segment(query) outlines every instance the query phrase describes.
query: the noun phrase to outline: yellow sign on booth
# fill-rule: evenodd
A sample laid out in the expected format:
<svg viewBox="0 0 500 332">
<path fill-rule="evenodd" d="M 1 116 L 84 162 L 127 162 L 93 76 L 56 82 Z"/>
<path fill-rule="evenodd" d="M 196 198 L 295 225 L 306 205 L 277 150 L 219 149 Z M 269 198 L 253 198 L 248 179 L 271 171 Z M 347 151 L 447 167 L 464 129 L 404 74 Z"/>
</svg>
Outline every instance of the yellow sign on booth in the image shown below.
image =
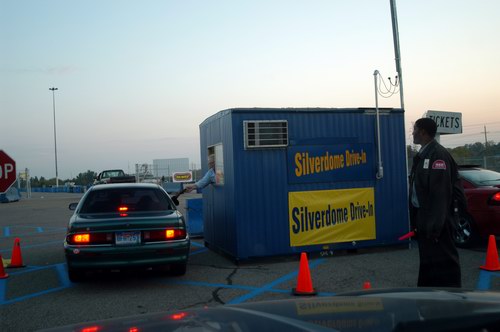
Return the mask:
<svg viewBox="0 0 500 332">
<path fill-rule="evenodd" d="M 290 243 L 291 247 L 366 240 L 376 239 L 375 215 L 374 188 L 355 188 L 353 189 L 344 189 L 297 192 L 289 192 L 289 219 Z"/>
</svg>

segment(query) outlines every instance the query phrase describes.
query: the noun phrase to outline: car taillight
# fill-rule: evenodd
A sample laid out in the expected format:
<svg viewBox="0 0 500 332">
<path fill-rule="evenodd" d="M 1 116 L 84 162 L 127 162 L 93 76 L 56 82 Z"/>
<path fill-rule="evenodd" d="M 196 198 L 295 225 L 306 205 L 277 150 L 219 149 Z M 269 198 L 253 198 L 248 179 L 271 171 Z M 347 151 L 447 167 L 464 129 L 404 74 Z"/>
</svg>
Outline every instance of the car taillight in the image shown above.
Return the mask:
<svg viewBox="0 0 500 332">
<path fill-rule="evenodd" d="M 113 233 L 79 233 L 77 234 L 72 234 L 67 237 L 68 244 L 79 245 L 85 245 L 108 244 L 113 244 Z"/>
<path fill-rule="evenodd" d="M 90 241 L 90 234 L 86 233 L 88 234 L 77 234 L 73 235 L 72 239 L 75 244 L 89 243 Z"/>
<path fill-rule="evenodd" d="M 161 241 L 172 240 L 178 240 L 186 238 L 186 230 L 184 229 L 164 229 L 162 230 L 157 230 L 145 231 L 143 232 L 144 236 L 144 241 L 149 242 Z"/>
<path fill-rule="evenodd" d="M 494 194 L 490 199 L 490 204 L 493 205 L 500 205 L 500 192 L 498 192 Z"/>
</svg>

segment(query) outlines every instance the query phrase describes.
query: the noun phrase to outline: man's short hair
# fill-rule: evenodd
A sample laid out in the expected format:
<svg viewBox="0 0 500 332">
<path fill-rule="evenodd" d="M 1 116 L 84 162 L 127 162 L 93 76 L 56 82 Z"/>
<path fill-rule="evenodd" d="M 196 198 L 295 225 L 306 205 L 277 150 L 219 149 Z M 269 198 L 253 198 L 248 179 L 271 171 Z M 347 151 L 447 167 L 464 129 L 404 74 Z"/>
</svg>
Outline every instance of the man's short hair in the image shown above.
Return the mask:
<svg viewBox="0 0 500 332">
<path fill-rule="evenodd" d="M 436 134 L 437 130 L 437 125 L 435 121 L 433 119 L 429 118 L 420 118 L 415 122 L 415 126 L 420 129 L 425 131 L 430 137 L 434 138 Z"/>
</svg>

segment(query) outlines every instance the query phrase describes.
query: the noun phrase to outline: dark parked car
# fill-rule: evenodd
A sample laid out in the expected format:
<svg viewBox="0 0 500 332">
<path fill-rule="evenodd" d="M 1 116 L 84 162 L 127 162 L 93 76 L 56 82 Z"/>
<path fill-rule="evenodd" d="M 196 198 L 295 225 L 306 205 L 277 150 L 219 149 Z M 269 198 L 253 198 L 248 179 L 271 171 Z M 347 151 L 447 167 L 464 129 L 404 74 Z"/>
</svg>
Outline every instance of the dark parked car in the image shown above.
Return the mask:
<svg viewBox="0 0 500 332">
<path fill-rule="evenodd" d="M 136 267 L 166 267 L 175 275 L 185 275 L 190 245 L 190 240 L 186 230 L 186 224 L 184 218 L 164 189 L 155 184 L 135 183 L 117 184 L 97 185 L 90 188 L 78 203 L 73 203 L 68 207 L 75 211 L 69 222 L 68 229 L 64 245 L 70 281 L 80 281 L 88 270 L 105 269 L 116 269 Z"/>
<path fill-rule="evenodd" d="M 467 199 L 468 206 L 466 213 L 461 213 L 459 225 L 455 238 L 456 244 L 461 247 L 469 247 L 476 243 L 478 239 L 486 237 L 490 235 L 500 235 L 500 173 L 482 168 L 473 165 L 471 166 L 460 166 L 459 171 Z"/>
</svg>

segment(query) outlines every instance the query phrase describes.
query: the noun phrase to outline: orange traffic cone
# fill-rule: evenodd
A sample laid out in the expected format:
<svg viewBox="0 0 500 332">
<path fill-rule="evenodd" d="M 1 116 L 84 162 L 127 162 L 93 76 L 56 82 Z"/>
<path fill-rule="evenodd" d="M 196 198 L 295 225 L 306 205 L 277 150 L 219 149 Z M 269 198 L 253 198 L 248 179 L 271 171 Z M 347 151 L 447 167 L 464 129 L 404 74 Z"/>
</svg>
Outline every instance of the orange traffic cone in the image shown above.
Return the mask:
<svg viewBox="0 0 500 332">
<path fill-rule="evenodd" d="M 26 267 L 23 264 L 20 245 L 20 240 L 19 238 L 15 238 L 13 249 L 12 253 L 11 262 L 8 266 L 10 268 L 15 268 Z"/>
<path fill-rule="evenodd" d="M 4 269 L 3 262 L 1 255 L 0 256 L 0 279 L 4 279 L 8 277 L 8 275 L 5 271 Z"/>
<path fill-rule="evenodd" d="M 363 289 L 371 289 L 371 283 L 369 281 L 365 281 L 363 284 Z"/>
<path fill-rule="evenodd" d="M 292 289 L 292 293 L 295 295 L 316 295 L 317 291 L 313 288 L 308 262 L 307 255 L 304 251 L 301 255 L 299 271 L 297 281 L 297 287 Z"/>
<path fill-rule="evenodd" d="M 494 235 L 490 235 L 489 238 L 487 252 L 486 260 L 486 264 L 482 266 L 480 266 L 481 269 L 491 271 L 499 271 L 500 269 L 499 257 L 496 244 L 496 240 Z"/>
</svg>

